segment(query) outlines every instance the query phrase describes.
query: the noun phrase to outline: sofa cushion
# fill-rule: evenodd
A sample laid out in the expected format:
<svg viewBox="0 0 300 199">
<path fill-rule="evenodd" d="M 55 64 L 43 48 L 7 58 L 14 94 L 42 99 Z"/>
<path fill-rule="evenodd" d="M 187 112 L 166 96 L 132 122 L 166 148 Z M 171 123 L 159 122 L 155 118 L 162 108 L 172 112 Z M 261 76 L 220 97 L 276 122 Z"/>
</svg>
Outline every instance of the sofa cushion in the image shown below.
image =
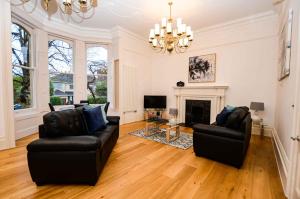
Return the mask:
<svg viewBox="0 0 300 199">
<path fill-rule="evenodd" d="M 216 120 L 216 125 L 221 126 L 225 125 L 229 116 L 229 115 L 235 110 L 230 108 L 224 107 L 224 109 L 217 115 Z"/>
<path fill-rule="evenodd" d="M 91 134 L 94 134 L 95 132 L 106 128 L 106 123 L 103 118 L 102 111 L 102 110 L 101 106 L 98 106 L 94 108 L 86 107 L 83 108 L 83 114 L 88 128 L 88 132 Z"/>
<path fill-rule="evenodd" d="M 193 128 L 195 133 L 201 133 L 218 136 L 221 137 L 231 138 L 239 140 L 243 140 L 245 135 L 244 134 L 244 133 L 231 129 L 225 127 L 210 125 L 201 124 L 197 124 L 193 126 Z"/>
<path fill-rule="evenodd" d="M 44 152 L 57 151 L 85 151 L 96 150 L 96 149 L 101 147 L 101 142 L 94 136 L 64 136 L 66 137 L 52 138 L 43 138 L 36 140 L 32 142 L 27 146 L 27 150 L 33 152 L 39 152 L 46 151 Z"/>
<path fill-rule="evenodd" d="M 86 127 L 82 113 L 82 111 L 76 109 L 70 110 L 67 110 L 51 112 L 43 116 L 44 125 L 45 133 L 46 137 L 51 137 L 70 136 L 75 136 L 86 135 L 87 133 L 87 127 Z"/>
<path fill-rule="evenodd" d="M 249 111 L 249 108 L 247 107 L 236 107 L 233 112 L 229 115 L 226 122 L 225 127 L 235 129 L 237 130 L 240 129 L 241 124 L 243 120 L 247 115 Z"/>
</svg>

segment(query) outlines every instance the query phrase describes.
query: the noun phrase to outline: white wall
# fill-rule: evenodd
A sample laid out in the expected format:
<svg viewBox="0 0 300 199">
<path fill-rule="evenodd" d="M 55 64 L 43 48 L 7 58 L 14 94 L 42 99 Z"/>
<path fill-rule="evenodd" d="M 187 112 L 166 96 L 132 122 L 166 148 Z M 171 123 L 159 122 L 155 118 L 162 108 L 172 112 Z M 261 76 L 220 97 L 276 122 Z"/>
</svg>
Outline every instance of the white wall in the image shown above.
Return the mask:
<svg viewBox="0 0 300 199">
<path fill-rule="evenodd" d="M 275 105 L 277 69 L 276 67 L 277 53 L 277 28 L 277 16 L 272 13 L 266 13 L 264 14 L 243 19 L 198 31 L 195 36 L 195 40 L 190 48 L 186 53 L 178 55 L 173 53 L 172 55 L 158 54 L 154 55 L 152 65 L 152 90 L 153 94 L 167 95 L 168 101 L 167 103 L 169 107 L 175 107 L 176 100 L 173 89 L 177 81 L 184 81 L 187 86 L 212 85 L 224 85 L 229 86 L 225 99 L 226 103 L 235 106 L 242 106 L 240 105 L 250 106 L 251 101 L 265 102 L 264 123 L 273 127 L 274 123 L 274 111 Z M 208 54 L 215 53 L 217 57 L 216 76 L 216 83 L 188 83 L 188 61 L 189 57 Z"/>
<path fill-rule="evenodd" d="M 16 146 L 15 145 L 14 134 L 13 109 L 13 92 L 12 87 L 11 62 L 11 24 L 10 3 L 7 1 L 0 1 L 0 36 L 1 40 L 0 45 L 0 86 L 1 84 L 0 93 L 0 149 L 4 149 Z"/>
<path fill-rule="evenodd" d="M 120 83 L 119 87 L 120 89 L 119 110 L 121 118 L 121 123 L 128 123 L 137 121 L 142 120 L 144 116 L 143 103 L 143 96 L 151 92 L 151 56 L 152 52 L 147 45 L 147 41 L 132 33 L 122 28 L 117 28 L 117 32 L 118 41 L 115 41 L 118 46 L 118 51 L 114 52 L 118 54 L 115 58 L 119 58 L 120 74 Z M 126 78 L 124 78 L 127 73 L 128 68 L 132 68 L 135 74 L 135 85 L 134 90 L 129 90 L 123 86 L 126 85 Z M 128 96 L 133 95 L 135 96 Z"/>
<path fill-rule="evenodd" d="M 292 149 L 293 145 L 292 140 L 289 138 L 297 134 L 296 129 L 296 110 L 300 103 L 296 98 L 297 89 L 299 90 L 300 73 L 299 58 L 299 47 L 300 35 L 299 37 L 300 29 L 299 21 L 300 15 L 300 0 L 287 0 L 278 8 L 279 12 L 280 24 L 286 19 L 288 11 L 292 8 L 294 13 L 293 23 L 292 42 L 291 58 L 290 69 L 290 75 L 286 78 L 281 81 L 276 82 L 277 89 L 275 112 L 275 127 L 274 134 L 275 152 L 277 160 L 278 166 L 284 189 L 289 196 L 289 185 L 292 173 L 291 169 L 293 165 L 292 165 Z M 277 32 L 281 31 L 279 28 Z"/>
</svg>

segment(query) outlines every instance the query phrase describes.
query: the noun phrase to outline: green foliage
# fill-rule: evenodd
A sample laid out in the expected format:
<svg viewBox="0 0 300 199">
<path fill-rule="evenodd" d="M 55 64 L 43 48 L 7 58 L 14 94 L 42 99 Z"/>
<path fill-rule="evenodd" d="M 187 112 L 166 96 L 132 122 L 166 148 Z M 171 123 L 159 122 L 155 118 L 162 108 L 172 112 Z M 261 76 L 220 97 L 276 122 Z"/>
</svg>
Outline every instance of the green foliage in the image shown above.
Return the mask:
<svg viewBox="0 0 300 199">
<path fill-rule="evenodd" d="M 98 96 L 94 99 L 92 95 L 88 96 L 89 105 L 90 104 L 103 104 L 107 102 L 107 97 L 105 96 L 98 97 Z"/>
<path fill-rule="evenodd" d="M 54 94 L 54 86 L 52 82 L 52 81 L 49 82 L 49 86 L 50 90 L 49 88 L 50 94 L 50 96 L 53 96 Z"/>
<path fill-rule="evenodd" d="M 50 103 L 53 105 L 63 105 L 62 101 L 60 97 L 52 97 L 54 96 L 50 97 Z"/>
<path fill-rule="evenodd" d="M 107 85 L 106 81 L 100 81 L 102 82 L 97 82 L 96 86 L 95 93 L 97 96 L 107 96 Z"/>
</svg>

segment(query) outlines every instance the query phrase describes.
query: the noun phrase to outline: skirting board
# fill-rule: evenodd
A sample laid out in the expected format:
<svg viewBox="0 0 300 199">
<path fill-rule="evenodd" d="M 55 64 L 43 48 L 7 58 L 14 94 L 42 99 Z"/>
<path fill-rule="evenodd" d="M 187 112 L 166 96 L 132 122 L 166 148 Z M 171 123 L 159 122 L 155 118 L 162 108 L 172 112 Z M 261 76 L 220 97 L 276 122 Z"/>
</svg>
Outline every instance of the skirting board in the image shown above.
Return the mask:
<svg viewBox="0 0 300 199">
<path fill-rule="evenodd" d="M 268 137 L 272 137 L 272 133 L 273 129 L 272 127 L 265 126 L 264 129 L 264 136 Z M 260 129 L 259 129 L 256 127 L 252 127 L 252 135 L 261 135 L 260 133 Z"/>
<path fill-rule="evenodd" d="M 287 189 L 286 191 L 287 185 L 288 169 L 290 163 L 285 150 L 280 140 L 276 130 L 277 129 L 273 128 L 272 133 L 272 143 L 275 156 L 279 173 L 283 189 L 286 196 L 287 196 Z"/>
<path fill-rule="evenodd" d="M 23 129 L 19 131 L 16 132 L 15 139 L 17 140 L 33 134 L 38 132 L 38 126 L 34 126 L 26 129 Z"/>
</svg>

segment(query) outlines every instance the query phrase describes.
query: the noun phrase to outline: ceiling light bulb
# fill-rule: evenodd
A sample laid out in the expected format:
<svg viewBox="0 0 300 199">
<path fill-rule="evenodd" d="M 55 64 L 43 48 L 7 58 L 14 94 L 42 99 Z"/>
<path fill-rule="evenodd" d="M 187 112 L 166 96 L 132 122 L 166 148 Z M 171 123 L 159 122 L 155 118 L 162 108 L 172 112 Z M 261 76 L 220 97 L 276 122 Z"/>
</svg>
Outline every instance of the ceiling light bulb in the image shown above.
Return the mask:
<svg viewBox="0 0 300 199">
<path fill-rule="evenodd" d="M 159 24 L 155 24 L 155 28 L 154 31 L 156 36 L 159 36 L 160 34 L 160 29 Z"/>
<path fill-rule="evenodd" d="M 177 35 L 180 36 L 182 33 L 182 25 L 179 25 L 178 27 L 178 31 Z"/>
<path fill-rule="evenodd" d="M 165 35 L 165 33 L 164 29 L 161 29 L 160 35 L 163 39 Z"/>
<path fill-rule="evenodd" d="M 193 41 L 194 37 L 193 39 L 193 32 L 191 32 L 191 34 L 189 38 L 189 41 Z"/>
<path fill-rule="evenodd" d="M 167 18 L 164 17 L 162 20 L 162 28 L 166 28 L 167 24 Z"/>
<path fill-rule="evenodd" d="M 189 41 L 187 37 L 185 37 L 183 41 L 184 47 L 188 47 L 188 43 Z"/>
<path fill-rule="evenodd" d="M 150 39 L 154 39 L 155 35 L 154 29 L 151 29 L 150 32 L 149 37 Z"/>
<path fill-rule="evenodd" d="M 177 20 L 177 27 L 181 26 L 182 22 L 182 20 L 183 19 L 179 18 Z"/>
<path fill-rule="evenodd" d="M 182 33 L 186 33 L 186 24 L 183 24 L 181 25 Z"/>
<path fill-rule="evenodd" d="M 168 22 L 170 23 L 167 23 L 167 33 L 170 34 L 172 33 L 172 23 Z"/>
<path fill-rule="evenodd" d="M 158 43 L 158 40 L 157 39 L 153 39 L 152 43 L 154 47 L 156 47 Z"/>
<path fill-rule="evenodd" d="M 186 33 L 189 38 L 190 36 L 192 31 L 190 26 L 187 26 L 186 29 Z"/>
<path fill-rule="evenodd" d="M 173 37 L 177 37 L 177 30 L 175 28 L 173 31 Z"/>
</svg>

